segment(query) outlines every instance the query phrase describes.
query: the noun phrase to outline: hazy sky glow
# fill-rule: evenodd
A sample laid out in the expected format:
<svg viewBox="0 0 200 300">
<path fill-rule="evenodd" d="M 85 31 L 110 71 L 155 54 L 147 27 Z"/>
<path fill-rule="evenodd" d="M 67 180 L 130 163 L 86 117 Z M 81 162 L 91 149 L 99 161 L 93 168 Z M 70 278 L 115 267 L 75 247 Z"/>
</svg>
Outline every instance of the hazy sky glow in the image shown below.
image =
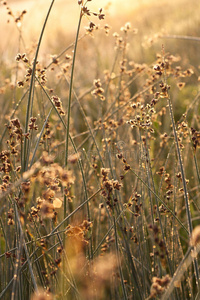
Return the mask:
<svg viewBox="0 0 200 300">
<path fill-rule="evenodd" d="M 24 33 L 28 32 L 27 37 L 33 38 L 37 39 L 39 34 L 47 12 L 52 0 L 14 0 L 10 0 L 8 3 L 14 15 L 17 16 L 24 10 L 28 11 L 27 12 L 22 23 L 22 29 Z M 79 16 L 79 11 L 78 0 L 55 0 L 54 4 L 48 23 L 47 30 L 51 30 L 53 31 L 60 28 L 64 29 L 66 31 L 76 32 L 76 29 Z M 125 19 L 126 15 L 131 13 L 136 7 L 141 5 L 146 2 L 150 2 L 152 0 L 93 0 L 90 2 L 88 2 L 88 6 L 92 11 L 97 12 L 99 8 L 103 8 L 106 15 L 106 20 L 104 21 L 110 23 L 110 18 L 114 18 L 117 17 L 116 22 L 120 21 L 120 17 L 121 18 Z M 4 43 L 7 43 L 7 39 L 10 39 L 9 34 L 14 35 L 14 31 L 13 20 L 7 16 L 6 12 L 6 8 L 2 4 L 0 7 L 0 15 L 2 16 L 0 19 L 0 35 L 3 36 L 7 33 L 5 37 Z M 10 19 L 10 25 L 6 24 L 8 19 Z M 88 20 L 85 20 L 85 25 L 87 24 Z"/>
</svg>

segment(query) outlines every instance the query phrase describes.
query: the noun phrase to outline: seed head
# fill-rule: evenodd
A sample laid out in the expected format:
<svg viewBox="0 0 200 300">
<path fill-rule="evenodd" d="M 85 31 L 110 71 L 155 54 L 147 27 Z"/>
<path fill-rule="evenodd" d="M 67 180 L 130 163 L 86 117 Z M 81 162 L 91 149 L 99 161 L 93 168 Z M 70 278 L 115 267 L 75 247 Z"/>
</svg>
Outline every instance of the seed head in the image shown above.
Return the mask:
<svg viewBox="0 0 200 300">
<path fill-rule="evenodd" d="M 200 225 L 198 226 L 196 226 L 192 232 L 191 238 L 190 241 L 191 246 L 197 246 L 200 242 Z"/>
</svg>

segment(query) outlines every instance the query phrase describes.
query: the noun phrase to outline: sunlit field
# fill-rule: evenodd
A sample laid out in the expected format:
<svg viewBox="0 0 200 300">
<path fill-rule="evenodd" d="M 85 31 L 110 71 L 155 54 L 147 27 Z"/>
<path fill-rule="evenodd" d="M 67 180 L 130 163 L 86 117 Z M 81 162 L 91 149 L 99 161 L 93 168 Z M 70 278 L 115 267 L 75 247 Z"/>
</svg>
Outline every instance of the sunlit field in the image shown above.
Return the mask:
<svg viewBox="0 0 200 300">
<path fill-rule="evenodd" d="M 200 299 L 200 169 L 200 55 L 200 1 L 101 0 L 57 0 L 13 1 L 0 1 L 0 119 L 1 123 L 0 136 L 0 299 L 23 300 L 46 300 L 63 299 L 92 300 L 117 299 L 148 300 L 153 299 L 170 300 Z"/>
</svg>

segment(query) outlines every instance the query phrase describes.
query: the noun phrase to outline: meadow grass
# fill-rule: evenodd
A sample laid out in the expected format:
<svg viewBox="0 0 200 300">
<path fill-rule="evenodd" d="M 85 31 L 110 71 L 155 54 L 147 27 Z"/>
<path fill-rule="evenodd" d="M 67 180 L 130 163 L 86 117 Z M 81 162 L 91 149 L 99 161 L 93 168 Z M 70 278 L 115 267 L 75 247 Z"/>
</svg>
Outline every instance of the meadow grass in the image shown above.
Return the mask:
<svg viewBox="0 0 200 300">
<path fill-rule="evenodd" d="M 194 34 L 192 40 L 187 31 L 174 28 L 173 32 L 158 31 L 159 24 L 166 18 L 170 11 L 167 2 L 164 10 L 154 11 L 149 4 L 140 11 L 144 16 L 143 24 L 135 17 L 136 29 L 128 20 L 118 27 L 118 23 L 107 24 L 104 9 L 93 11 L 90 7 L 92 1 L 78 1 L 74 4 L 79 12 L 76 28 L 69 37 L 63 32 L 55 39 L 55 29 L 48 31 L 48 25 L 56 1 L 52 0 L 47 10 L 37 43 L 27 44 L 23 34 L 23 22 L 27 13 L 24 9 L 16 16 L 12 11 L 12 2 L 0 1 L 6 15 L 16 28 L 17 45 L 10 50 L 4 49 L 0 63 L 0 95 L 1 107 L 0 167 L 1 177 L 0 204 L 0 299 L 35 299 L 200 299 L 199 265 L 200 237 L 199 214 L 200 173 L 199 169 L 200 123 L 198 56 L 194 57 L 197 53 L 199 41 L 195 9 L 192 26 Z M 50 40 L 44 42 L 46 33 Z M 149 38 L 143 38 L 144 30 Z M 155 14 L 157 24 L 154 29 Z M 153 24 L 150 31 L 149 22 Z"/>
</svg>

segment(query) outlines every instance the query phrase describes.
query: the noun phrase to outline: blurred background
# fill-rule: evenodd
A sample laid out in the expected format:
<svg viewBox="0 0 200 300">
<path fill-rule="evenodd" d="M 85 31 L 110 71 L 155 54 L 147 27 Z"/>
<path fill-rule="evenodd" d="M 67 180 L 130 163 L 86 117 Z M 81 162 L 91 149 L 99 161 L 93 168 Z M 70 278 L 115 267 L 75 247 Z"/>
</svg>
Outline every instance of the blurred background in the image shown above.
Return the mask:
<svg viewBox="0 0 200 300">
<path fill-rule="evenodd" d="M 106 16 L 105 21 L 101 22 L 101 25 L 107 23 L 112 27 L 113 31 L 117 30 L 127 22 L 131 22 L 132 26 L 138 28 L 138 34 L 140 37 L 140 44 L 147 46 L 152 46 L 156 36 L 161 33 L 171 35 L 187 35 L 198 36 L 200 29 L 200 21 L 199 17 L 200 11 L 200 2 L 196 0 L 169 0 L 165 1 L 155 0 L 94 0 L 88 3 L 88 7 L 93 11 L 98 11 L 99 8 L 102 8 Z M 49 45 L 55 44 L 64 38 L 68 42 L 74 40 L 74 34 L 76 31 L 79 13 L 78 0 L 56 0 L 54 4 L 48 24 L 44 40 Z M 37 41 L 40 33 L 41 27 L 43 23 L 50 4 L 52 0 L 7 0 L 7 4 L 16 18 L 24 10 L 28 11 L 24 16 L 22 25 L 20 29 L 22 31 L 24 40 L 27 44 L 30 41 Z M 12 52 L 18 37 L 16 33 L 17 29 L 11 17 L 7 15 L 6 5 L 0 5 L 0 35 L 1 37 L 0 52 L 8 55 Z M 177 46 L 183 48 L 184 44 L 182 41 L 176 41 L 176 45 L 173 44 L 174 51 L 178 51 Z M 85 17 L 85 26 L 88 26 L 88 21 Z M 168 45 L 170 46 L 171 41 L 167 41 Z"/>
<path fill-rule="evenodd" d="M 102 69 L 107 68 L 108 57 L 112 57 L 114 42 L 113 34 L 117 32 L 120 34 L 120 29 L 126 22 L 130 22 L 134 30 L 137 29 L 137 35 L 132 35 L 129 39 L 130 48 L 129 57 L 139 63 L 143 63 L 152 64 L 156 57 L 156 53 L 160 52 L 163 44 L 166 51 L 174 55 L 180 55 L 183 64 L 187 67 L 193 65 L 196 69 L 196 75 L 199 76 L 200 54 L 199 48 L 200 44 L 199 40 L 182 39 L 181 36 L 200 37 L 200 1 L 194 0 L 155 0 L 94 0 L 88 2 L 88 8 L 94 12 L 98 12 L 99 8 L 102 8 L 105 15 L 105 19 L 100 21 L 93 16 L 83 18 L 81 29 L 81 34 L 85 34 L 85 29 L 91 21 L 98 25 L 101 30 L 95 33 L 95 40 L 90 36 L 81 42 L 81 48 L 87 50 L 87 55 L 94 57 L 101 57 L 97 70 L 101 64 Z M 28 0 L 24 1 L 18 0 L 1 1 L 0 10 L 0 34 L 1 38 L 0 49 L 0 60 L 4 62 L 13 60 L 18 52 L 29 52 L 31 47 L 34 48 L 38 41 L 42 26 L 50 4 L 52 0 Z M 48 60 L 51 55 L 56 55 L 63 51 L 67 46 L 74 42 L 78 23 L 80 8 L 77 0 L 56 0 L 50 15 L 42 42 L 42 46 L 40 50 L 40 59 Z M 22 21 L 16 24 L 14 20 L 19 16 L 23 10 L 26 10 Z M 106 36 L 103 27 L 109 25 L 109 32 Z M 13 17 L 8 14 L 9 9 L 12 13 Z"/>
</svg>

